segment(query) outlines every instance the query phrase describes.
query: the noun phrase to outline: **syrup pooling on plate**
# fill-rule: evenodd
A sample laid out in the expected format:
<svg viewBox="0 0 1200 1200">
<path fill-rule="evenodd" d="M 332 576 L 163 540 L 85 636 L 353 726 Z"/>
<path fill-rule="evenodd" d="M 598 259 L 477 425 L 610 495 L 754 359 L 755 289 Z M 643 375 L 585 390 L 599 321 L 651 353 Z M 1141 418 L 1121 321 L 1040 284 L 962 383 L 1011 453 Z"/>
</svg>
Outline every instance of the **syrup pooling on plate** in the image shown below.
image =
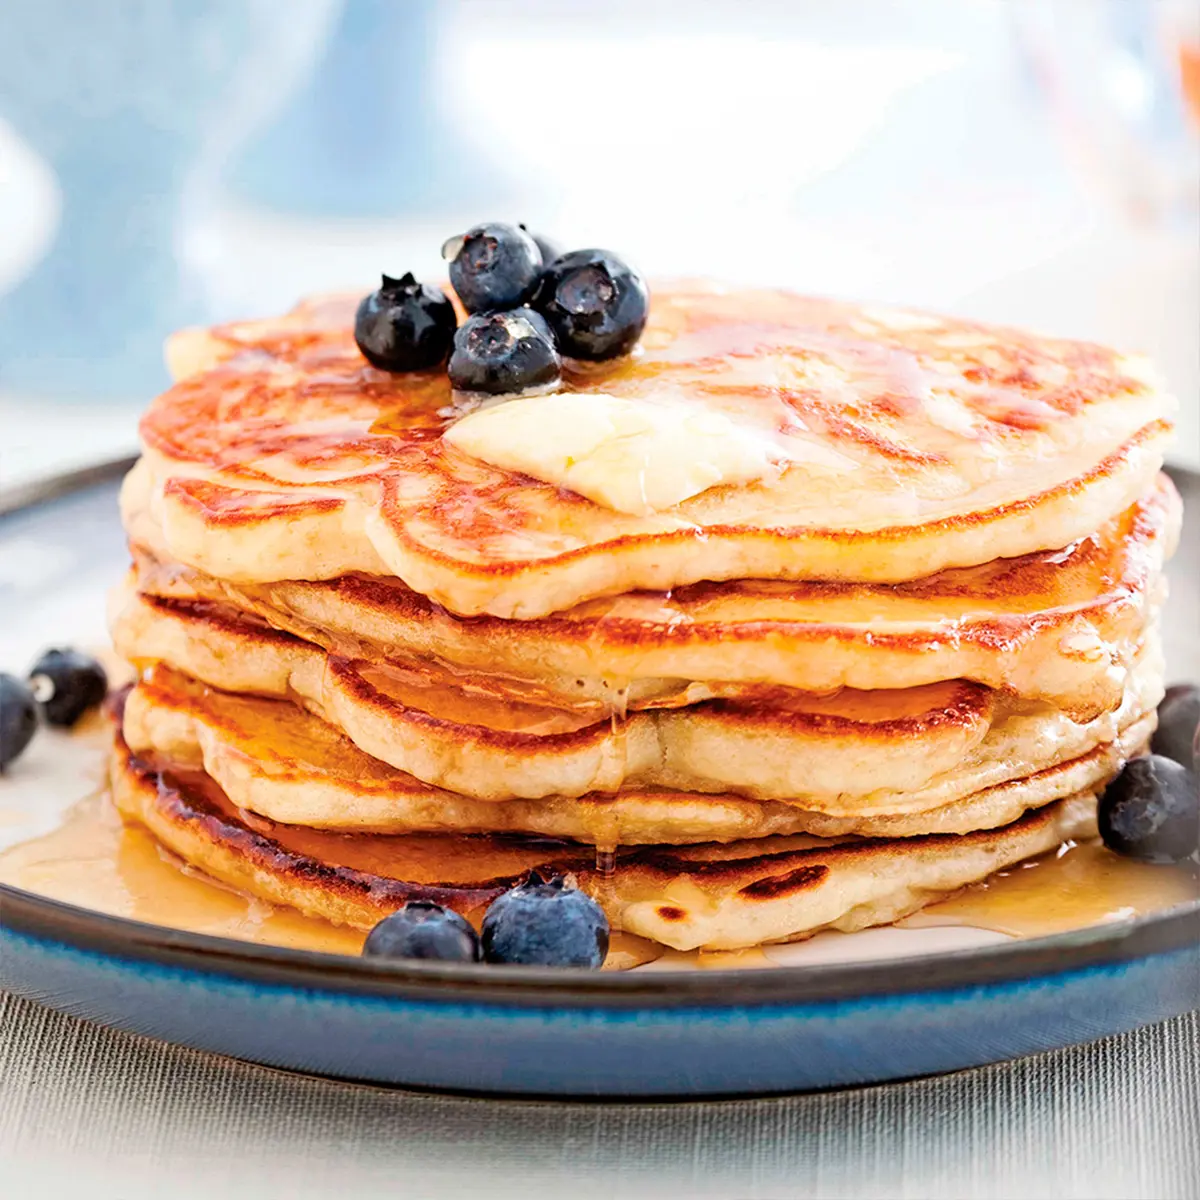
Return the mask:
<svg viewBox="0 0 1200 1200">
<path fill-rule="evenodd" d="M 57 829 L 0 854 L 0 881 L 115 915 L 271 944 L 356 954 L 361 934 L 242 896 L 185 866 L 137 827 L 121 825 L 106 797 L 94 794 L 69 813 Z M 1072 902 L 1064 906 L 1062 881 L 1047 866 L 1005 873 L 993 886 L 968 891 L 931 910 L 935 916 L 986 930 L 1005 926 L 1028 937 L 1047 932 L 1045 913 L 1058 912 L 1055 929 L 1076 928 L 1125 915 L 1160 911 L 1198 896 L 1196 877 L 1173 869 L 1151 868 L 1122 860 L 1097 847 L 1077 847 L 1061 860 L 1072 865 Z M 279 833 L 291 853 L 314 851 L 359 868 L 396 867 L 395 847 L 403 844 L 410 873 L 427 879 L 453 872 L 454 846 L 464 844 L 461 838 L 392 839 L 384 838 L 351 839 L 251 820 L 260 832 Z M 671 872 L 690 862 L 694 864 L 671 883 L 668 897 L 682 906 L 701 908 L 712 904 L 718 891 L 711 873 L 704 870 L 705 848 L 641 854 Z M 592 891 L 601 883 L 588 847 L 574 847 L 575 858 L 563 854 L 570 844 L 501 838 L 496 867 L 503 870 L 532 857 L 558 861 L 567 869 L 577 860 L 581 872 L 592 877 Z M 609 967 L 626 967 L 658 957 L 662 949 L 629 934 L 614 940 Z M 1043 923 L 1016 928 L 1009 902 L 995 910 L 991 900 L 1016 877 L 1028 911 L 1043 914 Z M 671 967 L 761 965 L 757 955 L 671 953 Z M 804 845 L 806 838 L 774 838 L 758 845 L 763 852 Z M 86 754 L 96 754 L 94 722 L 86 736 L 70 739 Z M 207 784 L 198 797 L 203 804 L 222 804 Z M 195 777 L 182 767 L 174 776 L 177 785 Z M 248 817 L 227 809 L 227 816 L 239 821 Z M 791 951 L 784 961 L 801 963 Z"/>
<path fill-rule="evenodd" d="M 1200 866 L 1189 864 L 1174 866 L 1152 865 L 1121 857 L 1096 842 L 1064 845 L 1059 851 L 1002 872 L 906 919 L 903 924 L 915 928 L 945 924 L 963 924 L 1019 937 L 1039 937 L 1152 914 L 1200 899 Z"/>
<path fill-rule="evenodd" d="M 94 911 L 176 929 L 284 947 L 357 955 L 364 937 L 360 931 L 305 917 L 298 912 L 245 896 L 193 871 L 163 849 L 145 829 L 122 822 L 106 793 L 98 793 L 68 813 L 63 824 L 46 835 L 19 844 L 0 854 L 0 882 Z"/>
<path fill-rule="evenodd" d="M 364 934 L 246 897 L 190 869 L 159 846 L 143 828 L 122 823 L 105 794 L 98 794 L 80 803 L 56 830 L 0 853 L 0 882 L 93 910 L 148 923 L 273 945 L 355 955 Z M 1200 880 L 1185 868 L 1150 867 L 1118 858 L 1094 843 L 1013 870 L 906 919 L 901 926 L 966 925 L 1019 937 L 1041 936 L 1161 911 L 1200 898 Z M 761 952 L 672 952 L 672 965 L 722 968 L 767 965 Z M 658 957 L 663 949 L 627 933 L 613 939 L 610 967 L 626 967 Z M 706 895 L 699 885 L 680 882 L 678 899 L 695 904 Z"/>
<path fill-rule="evenodd" d="M 143 827 L 123 822 L 106 793 L 97 793 L 68 812 L 59 828 L 0 853 L 0 882 L 101 913 L 180 930 L 279 947 L 358 956 L 364 937 L 363 931 L 306 916 L 293 909 L 248 897 L 193 869 L 165 850 Z M 662 948 L 629 933 L 614 935 L 605 969 L 627 969 L 659 957 Z M 26 815 L 13 813 L 13 824 Z"/>
</svg>

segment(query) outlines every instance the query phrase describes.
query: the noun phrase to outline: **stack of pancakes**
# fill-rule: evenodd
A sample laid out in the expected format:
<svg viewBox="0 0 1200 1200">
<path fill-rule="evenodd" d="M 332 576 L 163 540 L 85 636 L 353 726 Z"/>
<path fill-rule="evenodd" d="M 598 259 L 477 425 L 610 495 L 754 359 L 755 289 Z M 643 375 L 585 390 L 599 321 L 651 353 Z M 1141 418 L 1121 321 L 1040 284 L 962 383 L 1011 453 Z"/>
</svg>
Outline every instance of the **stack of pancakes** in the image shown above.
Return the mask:
<svg viewBox="0 0 1200 1200">
<path fill-rule="evenodd" d="M 1096 794 L 1152 733 L 1164 674 L 1155 628 L 1180 517 L 1178 497 L 1160 470 L 1171 407 L 1141 363 L 1100 347 L 922 314 L 696 285 L 655 292 L 648 329 L 632 359 L 568 371 L 562 390 L 681 405 L 770 433 L 784 450 L 768 477 L 709 488 L 669 509 L 631 514 L 461 452 L 440 435 L 478 402 L 451 393 L 443 372 L 393 376 L 368 366 L 353 343 L 353 297 L 313 300 L 282 318 L 177 334 L 168 351 L 176 381 L 142 420 L 143 455 L 121 498 L 134 564 L 111 616 L 116 648 L 141 669 L 113 755 L 114 792 L 121 809 L 189 863 L 245 892 L 365 929 L 410 897 L 432 897 L 473 917 L 532 868 L 573 872 L 619 928 L 679 949 L 731 949 L 890 922 L 990 873 L 1094 832 Z"/>
</svg>

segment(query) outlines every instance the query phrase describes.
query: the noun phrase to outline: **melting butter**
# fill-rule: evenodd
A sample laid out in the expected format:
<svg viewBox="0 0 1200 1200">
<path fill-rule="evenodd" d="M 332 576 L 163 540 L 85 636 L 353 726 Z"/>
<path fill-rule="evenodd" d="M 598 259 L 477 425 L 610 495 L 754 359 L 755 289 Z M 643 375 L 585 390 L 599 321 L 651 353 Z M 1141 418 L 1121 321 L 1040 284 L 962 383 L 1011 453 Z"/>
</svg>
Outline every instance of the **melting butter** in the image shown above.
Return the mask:
<svg viewBox="0 0 1200 1200">
<path fill-rule="evenodd" d="M 503 469 L 519 471 L 545 482 L 567 488 L 617 512 L 642 515 L 670 508 L 716 485 L 752 483 L 769 475 L 783 454 L 778 446 L 762 432 L 738 424 L 720 412 L 701 409 L 675 401 L 649 402 L 594 392 L 526 396 L 471 413 L 446 430 L 445 440 L 466 454 Z"/>
</svg>

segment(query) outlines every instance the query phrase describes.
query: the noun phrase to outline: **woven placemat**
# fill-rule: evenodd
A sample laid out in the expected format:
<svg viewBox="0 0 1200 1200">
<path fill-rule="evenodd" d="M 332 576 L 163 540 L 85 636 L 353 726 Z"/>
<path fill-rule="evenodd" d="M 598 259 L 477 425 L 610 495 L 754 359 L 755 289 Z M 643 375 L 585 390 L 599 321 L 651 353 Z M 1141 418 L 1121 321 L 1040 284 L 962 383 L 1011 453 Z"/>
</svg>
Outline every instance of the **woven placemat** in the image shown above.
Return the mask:
<svg viewBox="0 0 1200 1200">
<path fill-rule="evenodd" d="M 615 1197 L 794 1198 L 1008 1198 L 1193 1200 L 1200 1195 L 1200 1013 L 1093 1044 L 951 1076 L 808 1096 L 695 1104 L 587 1104 L 486 1100 L 365 1087 L 266 1069 L 115 1032 L 0 993 L 0 1196 L 116 1200 L 205 1197 L 209 1200 L 391 1196 L 486 1200 Z"/>
</svg>

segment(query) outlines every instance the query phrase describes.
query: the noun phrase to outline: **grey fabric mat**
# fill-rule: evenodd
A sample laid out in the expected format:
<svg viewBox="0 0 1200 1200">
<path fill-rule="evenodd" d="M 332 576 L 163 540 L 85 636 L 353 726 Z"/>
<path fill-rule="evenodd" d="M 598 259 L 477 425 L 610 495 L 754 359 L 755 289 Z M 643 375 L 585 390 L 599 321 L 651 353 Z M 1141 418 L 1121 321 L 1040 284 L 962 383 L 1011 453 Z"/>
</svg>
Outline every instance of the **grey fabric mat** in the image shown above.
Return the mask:
<svg viewBox="0 0 1200 1200">
<path fill-rule="evenodd" d="M 11 1198 L 239 1198 L 376 1197 L 503 1200 L 670 1197 L 775 1198 L 1009 1198 L 1193 1200 L 1200 1196 L 1200 1012 L 1121 1037 L 985 1069 L 891 1086 L 787 1098 L 691 1104 L 598 1105 L 484 1100 L 370 1088 L 273 1071 L 122 1034 L 0 994 L 0 1195 Z"/>
</svg>

